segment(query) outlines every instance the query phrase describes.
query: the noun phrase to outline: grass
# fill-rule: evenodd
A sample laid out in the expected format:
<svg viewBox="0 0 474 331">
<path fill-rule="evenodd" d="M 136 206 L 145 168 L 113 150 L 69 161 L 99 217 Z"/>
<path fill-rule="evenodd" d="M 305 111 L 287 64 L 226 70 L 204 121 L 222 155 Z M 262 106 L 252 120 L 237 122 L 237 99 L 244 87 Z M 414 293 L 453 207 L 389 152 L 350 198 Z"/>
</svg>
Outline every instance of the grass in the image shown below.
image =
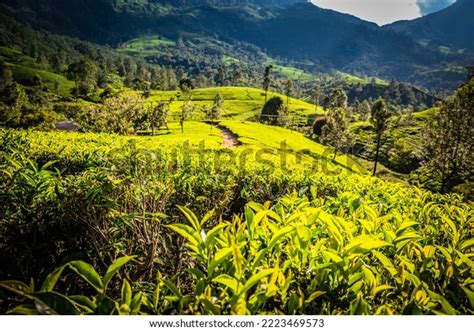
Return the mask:
<svg viewBox="0 0 474 331">
<path fill-rule="evenodd" d="M 303 70 L 293 67 L 289 66 L 277 65 L 274 61 L 270 61 L 266 64 L 272 64 L 273 66 L 273 71 L 280 76 L 293 80 L 306 81 L 313 81 L 315 77 L 311 74 Z"/>
<path fill-rule="evenodd" d="M 217 93 L 221 94 L 224 100 L 223 113 L 223 119 L 244 120 L 248 120 L 253 119 L 260 114 L 262 108 L 265 102 L 264 91 L 260 89 L 241 87 L 216 87 L 214 88 L 197 89 L 192 91 L 192 103 L 198 107 L 211 106 L 214 98 Z M 288 105 L 294 116 L 296 121 L 303 121 L 305 124 L 309 121 L 317 114 L 324 114 L 321 108 L 316 109 L 315 105 L 309 103 L 295 98 L 290 98 Z M 176 120 L 181 107 L 184 103 L 185 96 L 180 91 L 153 91 L 149 100 L 154 101 L 159 101 L 175 99 L 171 104 L 171 111 L 173 119 Z M 277 93 L 269 92 L 268 99 L 274 96 L 281 97 L 286 103 L 286 96 Z M 193 116 L 197 119 L 202 119 L 204 115 L 199 111 Z"/>
<path fill-rule="evenodd" d="M 311 140 L 300 133 L 279 127 L 247 122 L 224 120 L 218 124 L 234 133 L 238 138 L 240 146 L 232 150 L 224 149 L 220 130 L 215 126 L 201 122 L 185 122 L 184 134 L 177 123 L 170 123 L 170 133 L 163 129 L 156 131 L 156 136 L 125 136 L 96 133 L 43 132 L 33 131 L 29 133 L 32 142 L 31 155 L 44 153 L 61 155 L 66 158 L 74 158 L 88 151 L 92 151 L 103 154 L 123 150 L 126 146 L 131 144 L 143 149 L 160 154 L 162 152 L 169 153 L 173 147 L 185 157 L 190 155 L 195 156 L 198 151 L 223 151 L 231 157 L 230 162 L 234 163 L 238 159 L 240 163 L 235 165 L 246 168 L 255 163 L 266 165 L 278 172 L 290 169 L 296 173 L 304 173 L 314 169 L 318 171 L 337 172 L 344 170 L 350 173 L 366 174 L 365 170 L 355 159 L 345 155 L 340 155 L 333 159 L 333 152 L 322 145 Z M 186 151 L 187 146 L 192 149 Z"/>
<path fill-rule="evenodd" d="M 364 78 L 353 75 L 348 73 L 342 72 L 337 72 L 337 74 L 350 84 L 361 84 L 365 85 L 370 83 L 372 79 L 375 79 L 375 84 L 381 86 L 387 86 L 390 84 L 386 81 L 375 77 Z"/>
<path fill-rule="evenodd" d="M 138 147 L 152 151 L 157 151 L 161 149 L 181 145 L 189 141 L 190 147 L 198 146 L 201 141 L 205 141 L 205 147 L 216 149 L 222 147 L 222 138 L 218 129 L 208 124 L 200 122 L 187 122 L 185 125 L 185 132 L 181 133 L 179 125 L 176 123 L 169 124 L 170 134 L 165 130 L 158 130 L 156 136 L 125 136 L 101 133 L 80 133 L 60 132 L 56 131 L 48 132 L 32 131 L 29 134 L 32 139 L 32 153 L 36 153 L 46 149 L 50 153 L 55 153 L 63 155 L 68 155 L 80 154 L 81 151 L 88 151 L 92 150 L 99 153 L 107 153 L 114 150 L 119 150 L 128 144 L 134 144 Z"/>
<path fill-rule="evenodd" d="M 160 47 L 165 46 L 175 46 L 176 42 L 166 38 L 159 36 L 152 36 L 148 37 L 140 38 L 133 39 L 124 43 L 118 50 L 123 53 L 128 55 L 135 56 L 133 55 L 142 56 L 146 56 L 153 55 L 164 54 L 160 49 Z"/>
<path fill-rule="evenodd" d="M 240 60 L 230 56 L 223 56 L 223 61 L 226 65 L 239 63 L 241 62 Z"/>
<path fill-rule="evenodd" d="M 239 142 L 243 144 L 239 149 L 242 150 L 250 147 L 260 149 L 263 153 L 265 148 L 269 154 L 279 155 L 286 150 L 289 156 L 288 163 L 299 162 L 296 155 L 301 158 L 300 162 L 303 164 L 309 162 L 320 161 L 322 166 L 328 166 L 330 171 L 337 167 L 341 167 L 357 173 L 366 173 L 365 169 L 354 159 L 345 155 L 339 155 L 333 161 L 333 152 L 329 149 L 318 143 L 311 140 L 300 133 L 276 126 L 270 126 L 258 123 L 251 122 L 223 121 L 219 123 L 239 136 Z"/>
</svg>

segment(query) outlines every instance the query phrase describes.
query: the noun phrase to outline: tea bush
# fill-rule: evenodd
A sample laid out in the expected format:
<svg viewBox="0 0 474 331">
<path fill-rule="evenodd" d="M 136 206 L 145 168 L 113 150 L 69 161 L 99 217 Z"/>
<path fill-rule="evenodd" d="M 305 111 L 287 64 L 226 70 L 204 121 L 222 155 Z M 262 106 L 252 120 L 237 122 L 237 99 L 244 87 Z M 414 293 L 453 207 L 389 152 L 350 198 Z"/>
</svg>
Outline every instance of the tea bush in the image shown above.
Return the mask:
<svg viewBox="0 0 474 331">
<path fill-rule="evenodd" d="M 215 162 L 215 155 L 234 153 L 214 147 L 191 153 L 191 157 L 176 156 L 174 148 L 183 141 L 158 146 L 146 138 L 9 131 L 1 131 L 0 138 L 0 284 L 1 310 L 14 313 L 149 314 L 258 314 L 467 314 L 473 312 L 473 207 L 460 195 L 438 195 L 400 183 L 391 183 L 351 172 L 338 161 L 322 172 L 311 168 L 310 155 L 305 155 L 300 163 L 289 161 L 287 169 L 258 162 L 251 157 L 247 163 Z"/>
</svg>

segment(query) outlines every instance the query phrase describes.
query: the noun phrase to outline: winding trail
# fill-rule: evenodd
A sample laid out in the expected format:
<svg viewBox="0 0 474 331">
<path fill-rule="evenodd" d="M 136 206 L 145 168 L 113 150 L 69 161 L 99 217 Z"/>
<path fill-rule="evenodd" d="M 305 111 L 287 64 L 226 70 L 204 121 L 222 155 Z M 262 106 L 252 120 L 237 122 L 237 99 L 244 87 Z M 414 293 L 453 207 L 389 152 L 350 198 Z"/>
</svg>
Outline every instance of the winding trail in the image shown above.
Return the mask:
<svg viewBox="0 0 474 331">
<path fill-rule="evenodd" d="M 242 144 L 238 141 L 238 135 L 237 135 L 227 128 L 219 125 L 215 125 L 220 131 L 221 135 L 223 139 L 223 146 L 226 148 L 234 148 Z"/>
</svg>

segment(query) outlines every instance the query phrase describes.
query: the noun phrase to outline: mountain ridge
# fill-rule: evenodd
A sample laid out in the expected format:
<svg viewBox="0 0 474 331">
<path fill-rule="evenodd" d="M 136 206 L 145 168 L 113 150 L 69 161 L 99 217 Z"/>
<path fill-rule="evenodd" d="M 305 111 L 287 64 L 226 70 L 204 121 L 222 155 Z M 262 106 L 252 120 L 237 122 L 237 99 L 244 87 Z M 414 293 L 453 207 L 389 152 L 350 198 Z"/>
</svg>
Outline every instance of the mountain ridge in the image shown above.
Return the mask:
<svg viewBox="0 0 474 331">
<path fill-rule="evenodd" d="M 400 21 L 384 26 L 385 29 L 390 29 L 394 31 L 405 33 L 416 40 L 423 40 L 427 42 L 456 49 L 466 49 L 474 53 L 474 39 L 471 32 L 474 31 L 474 20 L 471 18 L 474 13 L 474 0 L 458 0 L 454 4 L 444 9 L 416 19 Z"/>
<path fill-rule="evenodd" d="M 464 72 L 458 70 L 454 76 L 450 68 L 466 66 L 472 58 L 471 54 L 455 52 L 445 53 L 440 45 L 424 44 L 405 31 L 399 31 L 396 25 L 382 27 L 354 16 L 318 7 L 306 1 L 294 0 L 273 1 L 269 0 L 231 0 L 215 5 L 213 0 L 185 0 L 177 1 L 161 0 L 139 1 L 115 0 L 71 0 L 66 3 L 61 0 L 0 0 L 2 11 L 31 26 L 101 44 L 116 46 L 128 40 L 151 34 L 155 34 L 176 40 L 182 36 L 190 35 L 217 38 L 232 44 L 243 42 L 253 44 L 267 52 L 272 57 L 307 63 L 306 69 L 313 72 L 325 70 L 339 70 L 362 76 L 375 76 L 387 79 L 394 79 L 441 90 L 454 90 L 464 78 Z"/>
</svg>

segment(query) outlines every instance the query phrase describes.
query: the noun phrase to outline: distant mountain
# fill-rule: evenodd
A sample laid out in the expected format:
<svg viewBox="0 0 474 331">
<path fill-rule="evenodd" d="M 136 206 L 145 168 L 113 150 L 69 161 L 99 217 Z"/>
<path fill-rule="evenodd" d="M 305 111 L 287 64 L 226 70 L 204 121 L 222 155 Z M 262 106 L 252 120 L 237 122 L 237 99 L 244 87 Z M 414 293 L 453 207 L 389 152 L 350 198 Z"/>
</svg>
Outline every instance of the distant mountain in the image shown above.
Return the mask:
<svg viewBox="0 0 474 331">
<path fill-rule="evenodd" d="M 472 54 L 448 53 L 438 47 L 447 43 L 427 45 L 414 40 L 424 38 L 421 33 L 411 33 L 403 27 L 404 21 L 382 29 L 374 24 L 346 14 L 320 8 L 308 2 L 299 0 L 88 0 L 0 0 L 1 11 L 35 28 L 40 28 L 94 42 L 116 46 L 128 40 L 146 35 L 156 34 L 170 39 L 204 37 L 222 40 L 229 44 L 248 43 L 256 45 L 271 57 L 292 61 L 307 71 L 318 72 L 334 69 L 362 76 L 376 76 L 387 79 L 396 79 L 439 91 L 454 90 L 464 78 L 464 71 L 458 69 L 469 63 L 472 58 Z M 416 23 L 424 33 L 429 34 L 431 23 L 423 21 L 447 12 L 450 22 L 457 22 L 456 15 L 462 23 L 458 28 L 450 28 L 440 24 L 439 30 L 447 35 L 438 34 L 437 41 L 457 33 L 456 45 L 473 43 L 467 37 L 472 29 L 467 29 L 473 22 L 464 22 L 474 0 L 460 0 L 457 4 L 439 13 L 427 16 Z"/>
<path fill-rule="evenodd" d="M 304 2 L 308 2 L 308 0 L 149 0 L 144 2 L 155 3 L 167 3 L 176 6 L 200 6 L 204 5 L 221 6 L 225 6 L 246 5 L 244 4 L 251 5 L 286 5 Z M 118 0 L 117 2 L 126 2 L 124 1 Z"/>
<path fill-rule="evenodd" d="M 457 0 L 457 2 L 445 9 L 435 13 L 410 21 L 404 21 L 396 22 L 384 28 L 405 33 L 417 40 L 425 41 L 431 43 L 432 45 L 445 46 L 455 49 L 466 49 L 474 52 L 474 0 Z"/>
</svg>

